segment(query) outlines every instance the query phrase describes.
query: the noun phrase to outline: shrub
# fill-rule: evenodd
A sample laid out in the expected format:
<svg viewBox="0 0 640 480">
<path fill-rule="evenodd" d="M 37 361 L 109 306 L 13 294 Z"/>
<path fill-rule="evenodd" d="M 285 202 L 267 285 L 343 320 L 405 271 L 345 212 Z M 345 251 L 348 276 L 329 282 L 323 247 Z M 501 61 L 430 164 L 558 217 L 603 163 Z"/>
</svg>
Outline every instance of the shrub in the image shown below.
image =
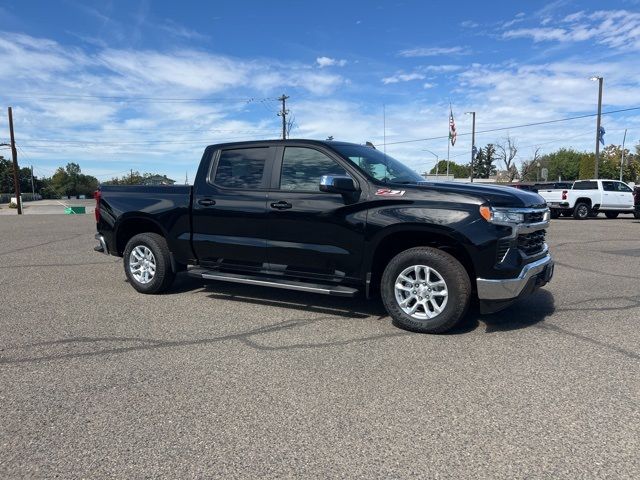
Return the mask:
<svg viewBox="0 0 640 480">
<path fill-rule="evenodd" d="M 17 209 L 18 205 L 16 203 L 12 202 L 10 203 L 9 204 L 9 208 L 13 208 Z"/>
</svg>

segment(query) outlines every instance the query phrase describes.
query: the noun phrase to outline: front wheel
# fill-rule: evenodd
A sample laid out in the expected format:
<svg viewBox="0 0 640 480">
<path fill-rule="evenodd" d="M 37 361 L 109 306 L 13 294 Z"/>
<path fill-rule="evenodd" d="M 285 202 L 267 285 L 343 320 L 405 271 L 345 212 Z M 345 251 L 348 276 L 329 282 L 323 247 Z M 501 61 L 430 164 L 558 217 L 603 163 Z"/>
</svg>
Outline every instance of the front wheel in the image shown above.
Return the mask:
<svg viewBox="0 0 640 480">
<path fill-rule="evenodd" d="M 619 213 L 620 212 L 605 212 L 605 214 L 606 218 L 611 219 L 615 219 L 618 217 Z"/>
<path fill-rule="evenodd" d="M 381 285 L 381 296 L 386 309 L 396 326 L 403 329 L 423 333 L 443 333 L 455 327 L 461 320 L 469 304 L 471 293 L 471 284 L 467 272 L 457 259 L 447 253 L 437 249 L 428 247 L 417 247 L 401 252 L 392 259 L 384 270 Z"/>
<path fill-rule="evenodd" d="M 162 236 L 155 233 L 144 233 L 133 236 L 126 245 L 123 257 L 125 273 L 130 283 L 139 293 L 154 294 L 160 293 L 168 289 L 175 279 L 175 274 L 172 269 L 170 254 L 166 241 Z"/>
</svg>

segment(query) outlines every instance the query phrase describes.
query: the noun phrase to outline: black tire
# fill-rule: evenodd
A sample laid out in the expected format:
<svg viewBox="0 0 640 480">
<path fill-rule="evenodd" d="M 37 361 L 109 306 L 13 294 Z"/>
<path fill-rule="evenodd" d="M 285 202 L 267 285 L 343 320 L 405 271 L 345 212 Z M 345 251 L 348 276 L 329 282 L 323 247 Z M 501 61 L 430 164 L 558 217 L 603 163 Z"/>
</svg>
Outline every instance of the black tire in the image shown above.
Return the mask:
<svg viewBox="0 0 640 480">
<path fill-rule="evenodd" d="M 457 259 L 447 253 L 437 249 L 428 247 L 416 247 L 404 251 L 393 257 L 384 270 L 381 283 L 381 296 L 386 309 L 397 327 L 407 330 L 422 333 L 443 333 L 455 327 L 461 320 L 469 305 L 471 293 L 471 282 L 467 272 Z M 403 311 L 396 299 L 395 287 L 398 276 L 406 269 L 415 265 L 430 267 L 444 280 L 448 294 L 446 304 L 440 313 L 429 319 L 418 319 Z"/>
<path fill-rule="evenodd" d="M 171 285 L 175 278 L 175 274 L 172 269 L 170 253 L 166 241 L 162 236 L 155 233 L 142 233 L 131 238 L 127 244 L 123 255 L 124 269 L 129 282 L 138 292 L 146 294 L 157 294 L 167 290 Z M 148 283 L 143 283 L 136 278 L 131 270 L 131 265 L 132 253 L 138 247 L 150 249 L 155 262 L 155 272 Z"/>
<path fill-rule="evenodd" d="M 634 214 L 633 214 L 635 219 L 640 219 L 640 212 L 634 212 Z"/>
<path fill-rule="evenodd" d="M 619 213 L 620 212 L 605 212 L 605 214 L 606 218 L 611 219 L 615 219 L 618 217 Z"/>
<path fill-rule="evenodd" d="M 551 209 L 550 211 L 550 215 L 551 219 L 558 219 L 560 216 L 560 211 L 556 209 Z"/>
<path fill-rule="evenodd" d="M 588 218 L 590 214 L 591 210 L 589 205 L 587 203 L 581 202 L 577 204 L 576 204 L 574 209 L 573 216 L 576 219 L 580 220 L 584 220 Z"/>
</svg>

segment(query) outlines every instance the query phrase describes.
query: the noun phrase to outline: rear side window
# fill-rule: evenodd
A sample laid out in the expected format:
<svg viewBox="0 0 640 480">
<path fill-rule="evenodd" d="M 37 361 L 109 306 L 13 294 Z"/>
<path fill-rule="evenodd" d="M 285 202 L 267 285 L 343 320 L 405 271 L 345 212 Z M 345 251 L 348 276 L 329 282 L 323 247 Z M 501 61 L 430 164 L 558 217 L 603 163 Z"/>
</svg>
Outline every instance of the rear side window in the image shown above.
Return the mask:
<svg viewBox="0 0 640 480">
<path fill-rule="evenodd" d="M 269 153 L 269 149 L 265 147 L 260 148 L 251 148 L 224 150 L 221 152 L 213 181 L 214 184 L 224 188 L 247 189 L 263 188 L 265 166 Z"/>
<path fill-rule="evenodd" d="M 578 181 L 574 183 L 573 188 L 575 190 L 597 190 L 598 188 L 597 182 L 593 181 Z"/>
<path fill-rule="evenodd" d="M 603 188 L 603 190 L 608 191 L 617 191 L 618 189 L 616 183 L 617 185 L 617 182 L 605 181 L 602 182 Z"/>
<path fill-rule="evenodd" d="M 280 185 L 281 190 L 309 191 L 318 192 L 320 180 L 323 175 L 339 175 L 346 176 L 348 172 L 332 159 L 328 157 L 324 154 L 314 149 L 302 147 L 285 147 L 282 165 Z"/>
</svg>

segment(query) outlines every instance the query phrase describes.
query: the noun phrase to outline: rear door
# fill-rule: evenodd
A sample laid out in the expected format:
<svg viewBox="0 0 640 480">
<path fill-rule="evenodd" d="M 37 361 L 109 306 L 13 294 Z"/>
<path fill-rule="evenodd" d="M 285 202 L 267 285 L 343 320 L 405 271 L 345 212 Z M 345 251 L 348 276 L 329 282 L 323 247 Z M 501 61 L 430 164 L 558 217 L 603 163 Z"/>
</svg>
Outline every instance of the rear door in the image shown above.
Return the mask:
<svg viewBox="0 0 640 480">
<path fill-rule="evenodd" d="M 337 156 L 328 150 L 306 146 L 288 146 L 278 151 L 273 174 L 273 188 L 269 191 L 267 203 L 268 233 L 268 259 L 270 269 L 292 276 L 332 280 L 357 279 L 361 268 L 366 214 L 358 208 L 359 192 L 352 196 L 344 196 L 340 194 L 320 192 L 319 187 L 321 175 L 349 175 L 355 179 L 353 172 L 349 173 Z"/>
<path fill-rule="evenodd" d="M 266 214 L 266 194 L 273 164 L 274 152 L 278 147 L 267 145 L 249 147 L 245 146 L 231 147 L 211 152 L 208 172 L 202 167 L 195 185 L 192 212 L 192 240 L 194 252 L 203 266 L 255 271 L 262 270 L 266 261 L 266 241 L 265 234 L 268 229 Z"/>
</svg>

